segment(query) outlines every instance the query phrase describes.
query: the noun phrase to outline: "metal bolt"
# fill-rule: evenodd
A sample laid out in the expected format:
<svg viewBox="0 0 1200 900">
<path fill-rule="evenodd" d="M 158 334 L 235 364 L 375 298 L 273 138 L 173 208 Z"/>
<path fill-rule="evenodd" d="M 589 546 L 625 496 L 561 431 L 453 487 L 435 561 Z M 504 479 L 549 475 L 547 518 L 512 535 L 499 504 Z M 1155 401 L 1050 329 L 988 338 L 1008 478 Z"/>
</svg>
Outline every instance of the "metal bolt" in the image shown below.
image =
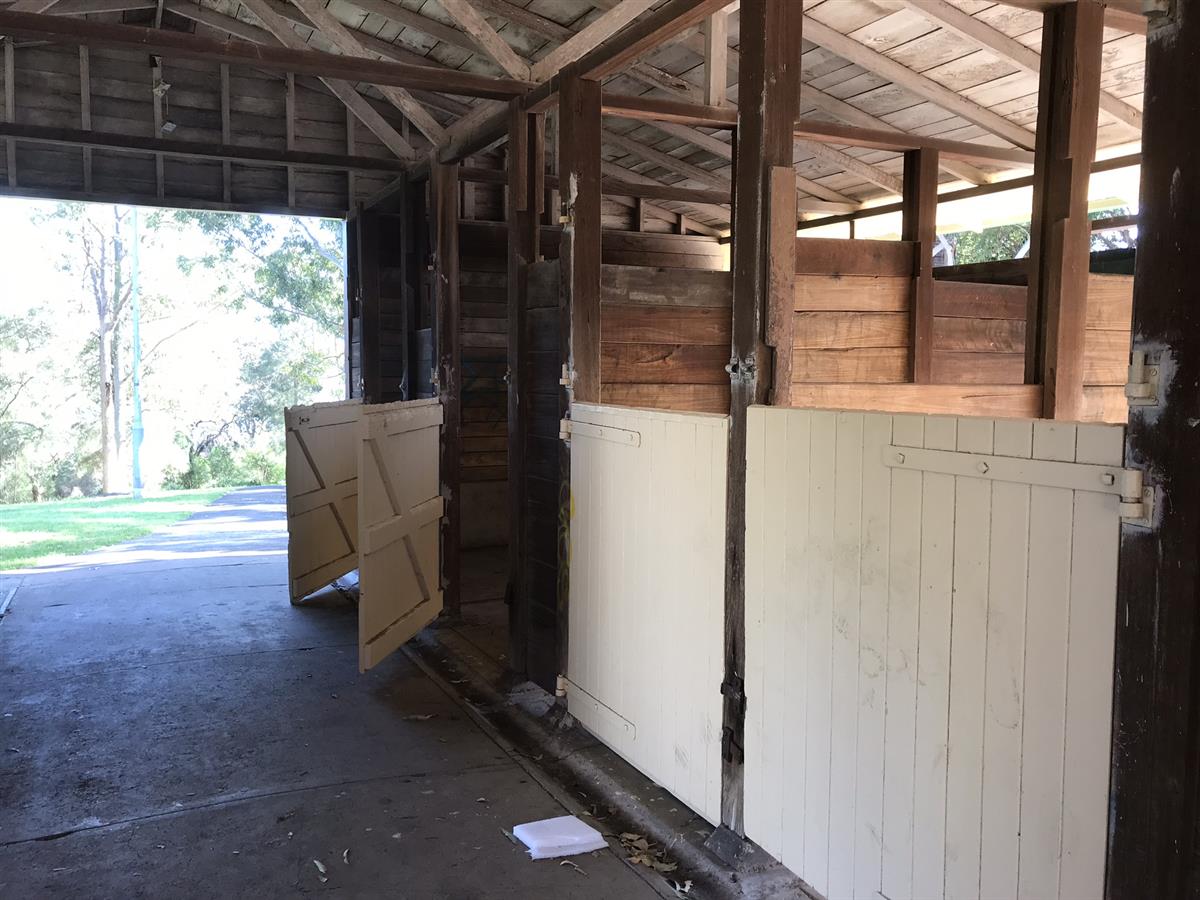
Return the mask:
<svg viewBox="0 0 1200 900">
<path fill-rule="evenodd" d="M 1101 483 L 1106 486 L 1111 486 L 1115 484 L 1115 475 L 1111 473 L 1103 473 L 1100 477 Z"/>
<path fill-rule="evenodd" d="M 902 464 L 905 462 L 905 455 L 902 453 L 895 453 L 895 459 L 897 463 Z"/>
<path fill-rule="evenodd" d="M 977 466 L 978 471 L 982 474 L 986 474 L 989 470 L 989 466 L 987 462 L 980 461 Z"/>
</svg>

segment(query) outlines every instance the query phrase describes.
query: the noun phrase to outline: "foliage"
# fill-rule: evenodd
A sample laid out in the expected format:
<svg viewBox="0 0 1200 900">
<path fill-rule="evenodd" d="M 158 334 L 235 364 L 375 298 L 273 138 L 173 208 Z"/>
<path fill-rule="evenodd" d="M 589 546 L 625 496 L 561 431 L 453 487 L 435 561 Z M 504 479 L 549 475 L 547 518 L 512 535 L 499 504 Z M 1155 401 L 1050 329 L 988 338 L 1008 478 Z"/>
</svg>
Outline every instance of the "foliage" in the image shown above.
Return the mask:
<svg viewBox="0 0 1200 900">
<path fill-rule="evenodd" d="M 27 567 L 52 554 L 73 555 L 141 536 L 190 515 L 222 495 L 225 491 L 210 491 L 142 498 L 120 497 L 8 505 L 0 522 L 0 570 Z"/>
<path fill-rule="evenodd" d="M 345 257 L 342 222 L 317 219 L 315 228 L 302 218 L 271 219 L 258 215 L 179 210 L 171 214 L 176 224 L 195 226 L 208 241 L 207 251 L 197 256 L 180 258 L 179 264 L 186 272 L 198 266 L 211 270 L 227 271 L 230 266 L 242 267 L 249 272 L 253 287 L 230 299 L 240 304 L 248 298 L 269 311 L 272 323 L 281 326 L 304 320 L 311 321 L 328 334 L 340 333 L 344 312 Z"/>
<path fill-rule="evenodd" d="M 187 467 L 181 470 L 169 469 L 163 475 L 163 488 L 171 490 L 189 490 L 207 487 L 234 487 L 282 483 L 284 479 L 284 466 L 279 454 L 251 450 L 241 451 L 226 445 L 216 445 L 203 454 L 190 457 Z"/>
<path fill-rule="evenodd" d="M 949 234 L 943 236 L 953 249 L 954 264 L 959 265 L 1027 257 L 1030 238 L 1030 223 L 1022 223 L 990 227 L 977 232 L 967 231 Z M 1092 252 L 1137 246 L 1134 229 L 1122 229 L 1115 231 L 1094 232 L 1092 236 Z M 1130 211 L 1126 206 L 1091 212 L 1088 220 L 1104 219 L 1128 215 Z"/>
<path fill-rule="evenodd" d="M 25 315 L 0 315 L 0 472 L 43 432 L 37 423 L 17 419 L 16 404 L 46 370 L 46 364 L 37 356 L 49 330 L 43 314 L 32 311 Z"/>
<path fill-rule="evenodd" d="M 329 366 L 329 361 L 316 348 L 295 346 L 283 341 L 276 341 L 258 356 L 243 363 L 242 378 L 247 387 L 237 406 L 238 426 L 252 440 L 261 430 L 282 435 L 282 412 L 284 408 L 310 402 L 320 391 L 322 378 Z"/>
</svg>

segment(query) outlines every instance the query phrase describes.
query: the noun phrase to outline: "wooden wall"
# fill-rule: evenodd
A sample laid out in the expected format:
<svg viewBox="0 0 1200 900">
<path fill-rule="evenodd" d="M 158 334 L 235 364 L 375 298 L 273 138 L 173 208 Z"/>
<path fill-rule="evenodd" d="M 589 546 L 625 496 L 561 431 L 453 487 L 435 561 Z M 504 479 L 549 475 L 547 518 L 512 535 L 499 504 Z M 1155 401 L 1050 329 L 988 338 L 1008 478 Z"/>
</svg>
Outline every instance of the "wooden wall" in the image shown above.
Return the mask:
<svg viewBox="0 0 1200 900">
<path fill-rule="evenodd" d="M 713 824 L 720 822 L 724 591 L 725 499 L 728 417 L 573 404 L 571 425 L 571 565 L 567 699 L 570 712 L 619 754 Z"/>
<path fill-rule="evenodd" d="M 604 404 L 724 413 L 729 410 L 729 376 L 725 369 L 730 357 L 732 284 L 729 271 L 606 265 L 602 269 L 601 346 L 601 396 Z"/>
<path fill-rule="evenodd" d="M 913 245 L 899 242 L 800 238 L 798 242 L 793 367 L 793 404 L 831 408 L 858 407 L 873 395 L 864 385 L 898 385 L 910 382 L 909 364 Z M 1020 268 L 1008 263 L 942 273 L 972 279 L 961 281 L 942 278 L 934 282 L 933 383 L 939 385 L 1019 386 L 1024 380 L 1026 293 Z M 1089 421 L 1124 422 L 1126 414 L 1123 391 L 1129 354 L 1133 276 L 1093 273 L 1090 277 L 1084 379 Z M 1005 403 L 1009 414 L 1024 415 L 1025 395 L 998 390 L 993 397 L 971 389 L 962 394 L 945 389 L 927 392 L 928 403 L 957 402 L 959 411 L 987 414 L 995 402 Z M 880 387 L 877 401 L 897 393 Z"/>
<path fill-rule="evenodd" d="M 1099 898 L 1104 884 L 1120 498 L 1103 490 L 1094 469 L 1080 474 L 1082 490 L 1029 462 L 1016 480 L 1000 480 L 1002 466 L 993 460 L 988 475 L 977 474 L 980 461 L 1007 457 L 1120 467 L 1124 427 L 1048 422 L 757 408 L 751 410 L 748 450 L 746 816 L 746 833 L 827 897 L 904 900 L 969 897 Z M 903 448 L 951 451 L 930 463 L 917 453 Z M 945 457 L 966 474 L 947 474 Z"/>
<path fill-rule="evenodd" d="M 91 199 L 204 208 L 257 209 L 344 217 L 358 200 L 366 200 L 388 184 L 389 174 L 293 170 L 291 176 L 285 167 L 232 163 L 227 199 L 222 161 L 163 157 L 160 184 L 155 154 L 91 150 L 89 187 L 83 148 L 17 141 L 15 145 L 16 184 L 0 184 L 0 193 L 58 199 Z M 91 128 L 101 132 L 221 144 L 222 140 L 221 81 L 218 64 L 174 58 L 165 60 L 161 80 L 171 86 L 162 103 L 163 118 L 177 125 L 173 132 L 155 131 L 152 71 L 145 53 L 94 49 L 89 52 Z M 15 47 L 14 98 L 17 124 L 82 129 L 80 52 L 77 48 L 34 43 Z M 297 76 L 294 149 L 345 155 L 352 143 L 354 155 L 387 158 L 393 155 L 315 79 Z M 279 150 L 286 149 L 286 91 L 284 75 L 237 67 L 230 72 L 230 143 Z M 401 115 L 387 104 L 371 102 L 399 130 Z M 0 182 L 8 168 L 6 141 L 0 141 Z"/>
</svg>

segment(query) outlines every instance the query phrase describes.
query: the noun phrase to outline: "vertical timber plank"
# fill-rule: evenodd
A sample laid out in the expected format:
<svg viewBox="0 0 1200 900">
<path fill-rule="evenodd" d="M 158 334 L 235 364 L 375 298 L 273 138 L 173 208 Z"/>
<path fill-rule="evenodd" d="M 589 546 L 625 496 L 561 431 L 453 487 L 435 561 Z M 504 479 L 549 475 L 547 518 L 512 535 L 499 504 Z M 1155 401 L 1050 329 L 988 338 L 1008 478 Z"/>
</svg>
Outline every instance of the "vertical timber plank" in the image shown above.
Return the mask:
<svg viewBox="0 0 1200 900">
<path fill-rule="evenodd" d="M 222 63 L 219 68 L 220 90 L 220 108 L 222 143 L 227 145 L 232 143 L 231 120 L 230 69 L 228 64 Z M 222 163 L 222 189 L 224 202 L 228 203 L 232 202 L 232 163 L 225 159 Z"/>
<path fill-rule="evenodd" d="M 14 39 L 10 36 L 4 39 L 4 54 L 3 58 L 4 72 L 4 111 L 6 123 L 12 124 L 16 122 L 15 103 L 15 52 Z M 11 138 L 6 138 L 6 152 L 7 186 L 12 187 L 18 187 L 18 181 L 16 155 L 16 141 Z"/>
<path fill-rule="evenodd" d="M 916 662 L 916 723 L 914 771 L 912 896 L 930 900 L 944 896 L 946 822 L 947 744 L 950 683 L 950 658 L 954 547 L 955 477 L 926 471 L 922 486 L 919 626 Z M 931 416 L 925 422 L 924 446 L 928 449 L 955 450 L 957 443 L 957 419 Z"/>
<path fill-rule="evenodd" d="M 294 74 L 289 72 L 285 76 L 285 135 L 286 149 L 290 151 L 295 149 L 296 88 Z M 293 166 L 286 166 L 287 190 L 287 206 L 294 209 L 296 197 L 295 170 Z"/>
<path fill-rule="evenodd" d="M 455 617 L 460 614 L 461 588 L 460 536 L 461 532 L 461 378 L 459 246 L 458 239 L 459 170 L 457 165 L 434 164 L 431 168 L 435 229 L 435 280 L 437 319 L 438 394 L 443 406 L 443 427 L 441 447 L 441 470 L 442 492 L 445 499 L 445 516 L 443 520 L 442 555 L 444 602 L 447 613 Z"/>
<path fill-rule="evenodd" d="M 361 319 L 360 340 L 360 360 L 362 384 L 362 399 L 364 404 L 382 403 L 381 312 L 379 285 L 379 213 L 372 209 L 365 209 L 357 216 L 358 277 L 359 310 Z"/>
<path fill-rule="evenodd" d="M 1018 845 L 1020 830 L 1021 728 L 1024 706 L 1025 627 L 1028 568 L 1031 487 L 1024 484 L 998 481 L 992 484 L 991 506 L 992 522 L 989 552 L 987 635 L 984 687 L 984 707 L 980 842 L 979 896 L 1015 899 L 1017 890 Z M 994 434 L 994 454 L 1027 459 L 1032 457 L 1032 421 L 996 420 Z"/>
<path fill-rule="evenodd" d="M 1160 501 L 1153 530 L 1124 525 L 1122 529 L 1119 559 L 1111 817 L 1107 895 L 1111 899 L 1195 896 L 1200 889 L 1197 826 L 1200 794 L 1200 555 L 1196 552 L 1200 523 L 1200 431 L 1194 426 L 1200 415 L 1200 317 L 1194 261 L 1200 257 L 1200 168 L 1194 162 L 1200 127 L 1200 5 L 1193 0 L 1176 0 L 1167 15 L 1151 20 L 1147 42 L 1139 236 L 1133 304 L 1133 350 L 1142 351 L 1166 373 L 1156 407 L 1131 407 L 1124 463 L 1144 470 Z"/>
<path fill-rule="evenodd" d="M 934 286 L 932 270 L 933 247 L 936 240 L 937 193 L 939 169 L 937 150 L 919 149 L 904 153 L 902 240 L 914 242 L 913 299 L 910 325 L 911 381 L 923 384 L 932 382 L 933 310 L 933 294 Z"/>
<path fill-rule="evenodd" d="M 770 169 L 768 244 L 767 343 L 773 350 L 772 383 L 769 401 L 771 405 L 787 407 L 790 403 L 795 313 L 796 251 L 797 242 L 795 224 L 797 220 L 796 173 L 791 166 L 775 166 Z"/>
<path fill-rule="evenodd" d="M 565 76 L 559 93 L 560 123 L 559 148 L 562 171 L 559 184 L 564 193 L 564 223 L 560 253 L 563 266 L 563 282 L 569 296 L 570 369 L 572 373 L 573 400 L 581 402 L 600 403 L 601 162 L 600 151 L 601 115 L 601 90 L 598 82 Z"/>
<path fill-rule="evenodd" d="M 949 754 L 946 789 L 945 895 L 949 898 L 971 897 L 979 893 L 981 786 L 983 782 L 984 698 L 987 636 L 988 611 L 989 551 L 991 540 L 991 498 L 993 484 L 983 478 L 958 477 L 955 486 L 955 529 L 948 738 Z M 957 451 L 991 455 L 994 447 L 994 421 L 983 418 L 959 418 Z"/>
<path fill-rule="evenodd" d="M 1041 79 L 1035 156 L 1034 197 L 1031 230 L 1027 330 L 1036 337 L 1026 341 L 1026 382 L 1044 384 L 1043 417 L 1077 421 L 1083 417 L 1083 356 L 1091 233 L 1086 209 L 1091 163 L 1095 156 L 1104 23 L 1104 4 L 1098 0 L 1081 0 L 1049 8 L 1044 14 Z"/>
<path fill-rule="evenodd" d="M 1024 684 L 1025 690 L 1020 791 L 1018 898 L 1030 900 L 1057 895 L 1060 864 L 1066 674 L 1063 650 L 1067 645 L 1074 496 L 1070 489 L 1036 486 L 1031 488 L 1029 547 L 1029 567 Z M 1075 425 L 1039 421 L 1034 423 L 1033 456 L 1037 459 L 1073 462 L 1075 457 Z"/>
<path fill-rule="evenodd" d="M 743 737 L 745 710 L 743 687 L 745 659 L 744 578 L 746 508 L 745 479 L 746 422 L 749 405 L 765 402 L 771 382 L 771 356 L 766 345 L 766 304 L 769 288 L 769 201 L 771 168 L 792 165 L 794 121 L 798 115 L 802 18 L 800 6 L 788 0 L 745 0 L 740 8 L 741 40 L 740 92 L 758 101 L 739 106 L 735 154 L 733 281 L 733 325 L 730 422 L 726 489 L 725 694 L 723 721 L 722 826 L 737 836 L 743 836 Z"/>
<path fill-rule="evenodd" d="M 80 95 L 80 107 L 81 129 L 86 130 L 92 130 L 91 99 L 90 52 L 87 46 L 80 46 L 79 51 Z M 85 193 L 90 193 L 93 189 L 93 181 L 92 148 L 86 147 L 83 150 L 83 180 Z"/>
</svg>

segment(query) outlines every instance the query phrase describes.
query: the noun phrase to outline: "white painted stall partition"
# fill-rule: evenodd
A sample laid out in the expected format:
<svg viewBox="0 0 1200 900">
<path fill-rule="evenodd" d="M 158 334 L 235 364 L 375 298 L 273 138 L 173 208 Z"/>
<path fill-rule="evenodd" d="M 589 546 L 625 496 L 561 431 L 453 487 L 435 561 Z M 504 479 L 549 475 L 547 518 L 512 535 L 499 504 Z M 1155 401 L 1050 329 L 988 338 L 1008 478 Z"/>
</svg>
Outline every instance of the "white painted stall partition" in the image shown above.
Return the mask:
<svg viewBox="0 0 1200 900">
<path fill-rule="evenodd" d="M 725 416 L 578 404 L 571 405 L 571 486 L 572 494 L 568 683 L 568 709 L 590 730 L 632 764 L 714 824 L 720 819 L 723 622 L 726 461 L 729 422 Z"/>
<path fill-rule="evenodd" d="M 746 833 L 829 899 L 1100 898 L 1104 892 L 1119 503 L 1100 466 L 1116 477 L 1122 457 L 1122 426 L 753 408 L 748 439 Z M 1048 466 L 1011 458 L 1089 465 Z"/>
</svg>

